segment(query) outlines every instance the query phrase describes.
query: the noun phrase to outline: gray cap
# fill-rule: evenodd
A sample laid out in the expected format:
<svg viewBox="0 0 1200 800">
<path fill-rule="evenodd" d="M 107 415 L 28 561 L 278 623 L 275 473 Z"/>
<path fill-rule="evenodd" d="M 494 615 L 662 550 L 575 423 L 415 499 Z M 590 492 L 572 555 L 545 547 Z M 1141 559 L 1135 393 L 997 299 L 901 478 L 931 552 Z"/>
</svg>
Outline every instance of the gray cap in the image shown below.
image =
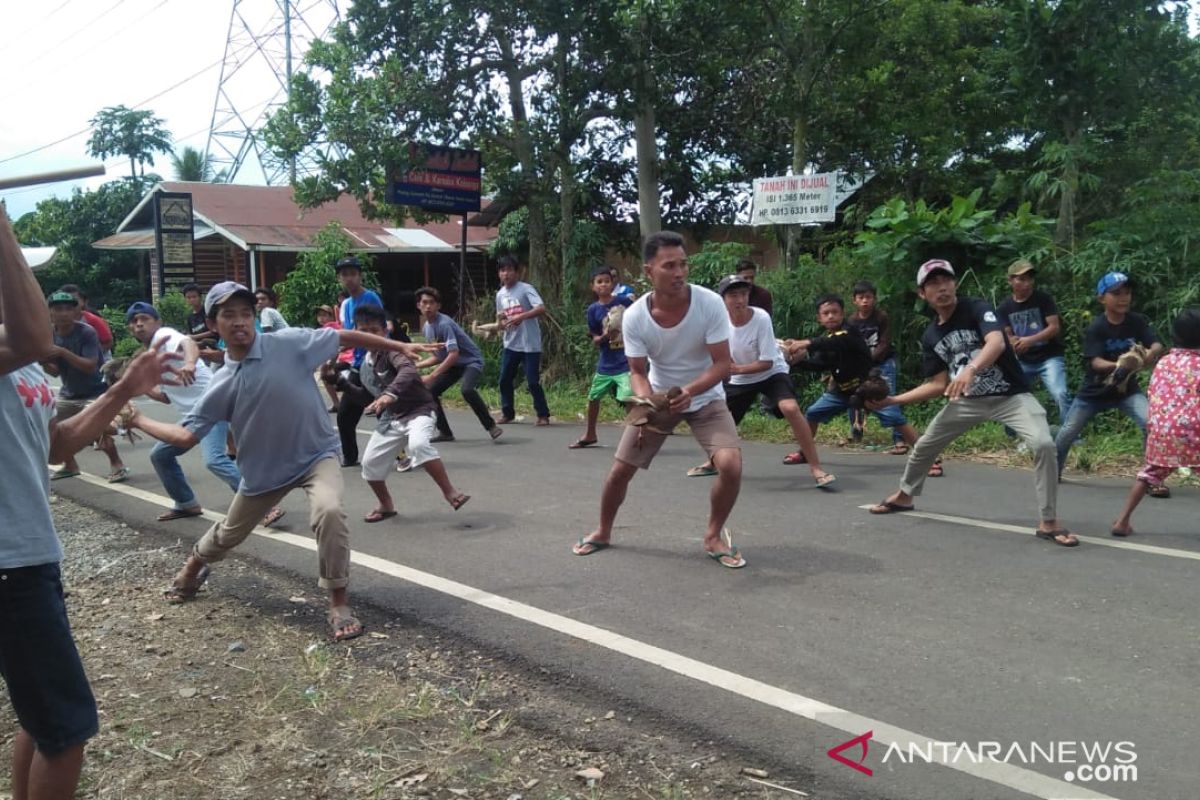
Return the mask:
<svg viewBox="0 0 1200 800">
<path fill-rule="evenodd" d="M 233 281 L 225 281 L 214 286 L 209 290 L 205 298 L 204 305 L 206 316 L 212 317 L 215 313 L 215 308 L 236 296 L 242 296 L 249 300 L 252 306 L 255 304 L 255 296 L 246 286 Z"/>
</svg>

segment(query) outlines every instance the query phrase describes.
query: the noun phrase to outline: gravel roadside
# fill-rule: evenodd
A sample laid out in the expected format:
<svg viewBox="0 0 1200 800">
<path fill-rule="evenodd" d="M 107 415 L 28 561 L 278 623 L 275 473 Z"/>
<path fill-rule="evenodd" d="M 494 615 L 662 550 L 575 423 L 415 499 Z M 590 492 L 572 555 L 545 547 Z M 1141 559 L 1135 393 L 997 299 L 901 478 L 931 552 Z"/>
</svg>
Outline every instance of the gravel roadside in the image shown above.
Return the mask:
<svg viewBox="0 0 1200 800">
<path fill-rule="evenodd" d="M 799 791 L 773 789 L 761 781 L 796 787 L 796 777 L 769 773 L 749 755 L 659 721 L 641 720 L 637 709 L 607 707 L 604 700 L 570 693 L 551 676 L 530 674 L 491 654 L 406 618 L 371 624 L 368 635 L 344 646 L 319 638 L 324 602 L 307 581 L 235 557 L 222 564 L 220 592 L 204 591 L 194 603 L 180 607 L 164 604 L 160 594 L 186 548 L 60 497 L 52 503 L 66 553 L 63 565 L 72 625 L 100 707 L 102 732 L 89 745 L 80 798 L 281 798 L 573 798 L 800 797 Z M 0 759 L 9 760 L 15 719 L 4 697 Z"/>
</svg>

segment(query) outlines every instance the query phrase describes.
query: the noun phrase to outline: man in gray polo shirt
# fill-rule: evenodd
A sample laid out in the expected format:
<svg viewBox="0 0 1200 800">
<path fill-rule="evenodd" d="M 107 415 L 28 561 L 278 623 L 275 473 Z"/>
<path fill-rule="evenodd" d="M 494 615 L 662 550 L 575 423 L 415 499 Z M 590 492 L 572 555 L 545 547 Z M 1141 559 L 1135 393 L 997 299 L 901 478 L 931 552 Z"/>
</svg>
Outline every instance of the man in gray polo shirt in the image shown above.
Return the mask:
<svg viewBox="0 0 1200 800">
<path fill-rule="evenodd" d="M 255 334 L 255 296 L 241 284 L 225 282 L 213 287 L 205 299 L 205 311 L 226 343 L 225 366 L 214 375 L 207 391 L 177 426 L 138 415 L 129 423 L 158 439 L 185 450 L 195 446 L 218 422 L 231 423 L 243 479 L 224 520 L 213 525 L 197 544 L 165 596 L 169 602 L 180 603 L 194 598 L 208 577 L 210 564 L 221 560 L 250 534 L 266 512 L 294 489 L 303 489 L 309 497 L 311 526 L 316 535 L 319 560 L 319 585 L 330 593 L 329 625 L 335 641 L 359 637 L 364 630 L 347 603 L 350 550 L 343 506 L 343 483 L 339 466 L 340 442 L 311 374 L 324 362 L 334 359 L 341 348 L 354 347 L 399 351 L 411 357 L 430 348 L 348 330 L 289 328 L 264 337 Z"/>
</svg>

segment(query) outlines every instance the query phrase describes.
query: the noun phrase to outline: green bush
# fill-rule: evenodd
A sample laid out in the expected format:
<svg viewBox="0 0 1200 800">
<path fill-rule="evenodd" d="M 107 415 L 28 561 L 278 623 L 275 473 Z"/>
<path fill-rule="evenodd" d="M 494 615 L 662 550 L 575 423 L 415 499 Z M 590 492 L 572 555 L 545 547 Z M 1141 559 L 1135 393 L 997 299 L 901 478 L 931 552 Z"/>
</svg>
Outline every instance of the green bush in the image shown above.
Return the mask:
<svg viewBox="0 0 1200 800">
<path fill-rule="evenodd" d="M 701 251 L 688 257 L 689 267 L 689 282 L 693 284 L 703 286 L 714 290 L 721 279 L 734 272 L 737 264 L 741 260 L 749 257 L 752 249 L 749 245 L 737 242 L 705 242 L 702 247 Z"/>
<path fill-rule="evenodd" d="M 333 305 L 340 287 L 333 265 L 350 251 L 352 243 L 337 223 L 330 223 L 315 235 L 313 244 L 316 249 L 302 253 L 298 258 L 296 267 L 288 273 L 286 279 L 273 286 L 279 297 L 279 310 L 289 323 L 295 326 L 316 327 L 316 310 L 321 305 Z M 363 284 L 369 288 L 378 287 L 378 282 L 372 267 L 372 259 L 369 254 L 361 253 L 357 255 L 363 266 Z"/>
<path fill-rule="evenodd" d="M 182 332 L 186 331 L 187 318 L 190 312 L 190 307 L 182 294 L 177 290 L 173 289 L 168 292 L 154 304 L 165 326 L 173 328 Z"/>
</svg>

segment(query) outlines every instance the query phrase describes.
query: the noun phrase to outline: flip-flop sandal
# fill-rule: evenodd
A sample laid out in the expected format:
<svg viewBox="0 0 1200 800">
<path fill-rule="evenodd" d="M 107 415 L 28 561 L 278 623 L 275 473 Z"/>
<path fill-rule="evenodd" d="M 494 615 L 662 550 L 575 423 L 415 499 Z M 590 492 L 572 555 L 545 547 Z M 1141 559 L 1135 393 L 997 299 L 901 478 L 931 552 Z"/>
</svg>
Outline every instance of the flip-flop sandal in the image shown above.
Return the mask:
<svg viewBox="0 0 1200 800">
<path fill-rule="evenodd" d="M 705 551 L 707 556 L 712 559 L 725 568 L 734 569 L 739 569 L 745 566 L 747 562 L 740 554 L 737 548 L 731 547 L 729 549 L 718 551 Z"/>
<path fill-rule="evenodd" d="M 868 509 L 870 513 L 878 515 L 906 512 L 915 510 L 915 505 L 905 505 L 886 500 Z"/>
<path fill-rule="evenodd" d="M 460 509 L 471 499 L 470 495 L 462 494 L 461 493 L 449 500 L 449 502 L 455 512 Z"/>
<path fill-rule="evenodd" d="M 688 477 L 712 477 L 718 475 L 718 470 L 714 467 L 701 465 L 688 469 L 685 475 Z"/>
<path fill-rule="evenodd" d="M 188 579 L 175 578 L 171 586 L 163 592 L 164 599 L 170 604 L 181 604 L 194 599 L 209 577 L 210 569 L 208 565 L 204 565 L 194 578 Z"/>
<path fill-rule="evenodd" d="M 261 527 L 270 527 L 277 523 L 287 513 L 282 509 L 277 507 L 270 510 L 259 523 Z"/>
<path fill-rule="evenodd" d="M 376 509 L 364 516 L 363 521 L 367 523 L 377 523 L 389 518 L 397 516 L 398 512 L 396 510 L 384 511 Z"/>
<path fill-rule="evenodd" d="M 598 444 L 598 439 L 589 440 L 580 439 L 568 446 L 568 449 L 580 449 L 594 446 Z"/>
<path fill-rule="evenodd" d="M 60 469 L 50 474 L 50 480 L 52 481 L 75 477 L 79 476 L 81 472 L 77 470 Z"/>
<path fill-rule="evenodd" d="M 589 540 L 585 538 L 581 538 L 572 549 L 573 553 L 578 556 L 585 556 L 590 555 L 610 547 L 612 543 L 599 541 Z"/>
<path fill-rule="evenodd" d="M 1148 495 L 1153 498 L 1162 499 L 1170 498 L 1171 494 L 1170 488 L 1163 484 L 1155 486 L 1150 486 L 1147 491 Z"/>
<path fill-rule="evenodd" d="M 783 458 L 782 463 L 789 465 L 796 465 L 808 463 L 806 458 L 802 452 L 796 451 L 797 452 L 790 453 Z"/>
<path fill-rule="evenodd" d="M 936 462 L 929 468 L 928 477 L 935 478 L 944 477 L 944 468 L 942 464 Z"/>
<path fill-rule="evenodd" d="M 1058 528 L 1050 531 L 1044 531 L 1040 529 L 1035 529 L 1035 534 L 1038 538 L 1047 540 L 1064 547 L 1075 547 L 1079 545 L 1079 541 L 1070 530 L 1062 528 Z M 1064 541 L 1058 537 L 1071 537 Z"/>
<path fill-rule="evenodd" d="M 203 509 L 172 509 L 157 516 L 156 520 L 160 522 L 172 521 L 177 519 L 190 518 L 201 516 L 203 513 Z"/>
<path fill-rule="evenodd" d="M 837 480 L 836 476 L 831 473 L 826 473 L 819 478 L 814 479 L 817 487 L 823 489 L 831 487 Z"/>
<path fill-rule="evenodd" d="M 909 451 L 909 446 L 906 444 L 894 444 L 889 450 L 885 451 L 886 454 L 900 456 L 907 455 Z"/>
<path fill-rule="evenodd" d="M 1128 537 L 1134 534 L 1134 530 L 1131 528 L 1123 530 L 1115 527 L 1110 529 L 1110 534 L 1115 537 L 1124 538 Z"/>
<path fill-rule="evenodd" d="M 108 483 L 121 483 L 126 481 L 132 473 L 128 467 L 123 467 L 109 474 L 106 479 Z"/>
<path fill-rule="evenodd" d="M 328 617 L 332 638 L 337 642 L 346 641 L 361 636 L 365 631 L 365 626 L 356 618 L 348 607 L 340 606 L 330 610 Z"/>
</svg>

